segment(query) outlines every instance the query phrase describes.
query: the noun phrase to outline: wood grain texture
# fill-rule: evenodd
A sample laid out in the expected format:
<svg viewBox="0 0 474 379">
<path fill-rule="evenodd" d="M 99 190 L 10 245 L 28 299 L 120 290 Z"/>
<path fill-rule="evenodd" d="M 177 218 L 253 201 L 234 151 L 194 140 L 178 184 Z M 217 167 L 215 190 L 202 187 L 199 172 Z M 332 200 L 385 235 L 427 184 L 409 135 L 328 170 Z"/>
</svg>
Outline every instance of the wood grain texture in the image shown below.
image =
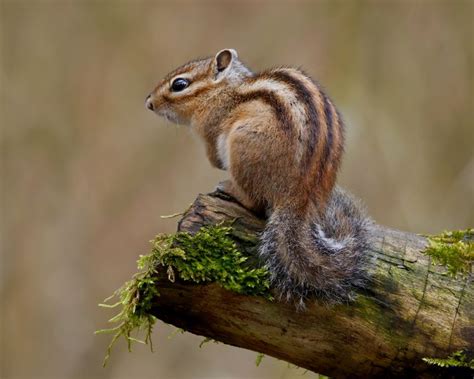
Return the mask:
<svg viewBox="0 0 474 379">
<path fill-rule="evenodd" d="M 253 350 L 282 359 L 309 370 L 338 378 L 395 377 L 449 377 L 448 373 L 423 362 L 422 357 L 444 357 L 460 349 L 474 350 L 474 300 L 472 280 L 448 277 L 443 267 L 435 266 L 422 251 L 427 243 L 425 237 L 377 226 L 374 232 L 373 248 L 368 253 L 375 257 L 370 269 L 373 279 L 370 288 L 360 292 L 354 304 L 329 307 L 317 303 L 309 304 L 306 311 L 297 312 L 293 305 L 275 301 L 271 302 L 259 297 L 245 296 L 225 290 L 216 284 L 201 285 L 161 280 L 159 289 L 160 295 L 152 312 L 160 319 L 191 332 L 233 345 Z M 233 219 L 233 234 L 240 248 L 255 256 L 257 251 L 258 233 L 264 228 L 264 220 L 258 219 L 225 194 L 217 192 L 207 195 L 200 195 L 179 223 L 179 230 L 193 233 L 203 226 Z M 451 375 L 472 377 L 472 373 L 458 371 Z"/>
</svg>

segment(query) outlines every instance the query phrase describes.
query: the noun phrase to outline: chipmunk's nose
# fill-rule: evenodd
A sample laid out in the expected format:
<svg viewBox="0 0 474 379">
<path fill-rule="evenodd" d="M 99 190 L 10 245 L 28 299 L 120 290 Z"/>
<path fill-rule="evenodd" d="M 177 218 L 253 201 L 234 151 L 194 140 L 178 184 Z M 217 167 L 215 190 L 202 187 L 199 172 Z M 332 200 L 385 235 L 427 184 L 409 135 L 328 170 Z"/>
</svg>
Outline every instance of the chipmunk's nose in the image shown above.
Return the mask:
<svg viewBox="0 0 474 379">
<path fill-rule="evenodd" d="M 151 98 L 151 95 L 148 95 L 145 102 L 146 108 L 147 108 L 152 111 L 154 110 L 154 106 Z"/>
</svg>

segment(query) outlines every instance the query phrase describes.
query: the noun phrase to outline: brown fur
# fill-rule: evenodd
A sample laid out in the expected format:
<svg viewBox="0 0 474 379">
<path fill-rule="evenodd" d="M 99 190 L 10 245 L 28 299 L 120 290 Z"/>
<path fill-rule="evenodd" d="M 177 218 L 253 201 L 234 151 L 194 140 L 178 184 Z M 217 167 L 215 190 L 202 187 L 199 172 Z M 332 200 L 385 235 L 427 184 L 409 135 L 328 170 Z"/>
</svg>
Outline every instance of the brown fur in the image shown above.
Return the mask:
<svg viewBox="0 0 474 379">
<path fill-rule="evenodd" d="M 232 193 L 248 208 L 258 212 L 265 209 L 270 216 L 268 227 L 262 238 L 262 255 L 270 269 L 275 286 L 286 296 L 294 292 L 302 299 L 309 293 L 332 293 L 323 284 L 333 282 L 327 279 L 328 274 L 340 282 L 347 281 L 352 273 L 331 266 L 332 258 L 317 250 L 331 245 L 340 250 L 338 242 L 325 234 L 325 216 L 330 213 L 341 217 L 341 229 L 352 225 L 346 205 L 338 208 L 334 199 L 333 190 L 343 151 L 344 136 L 343 123 L 333 103 L 317 84 L 301 71 L 293 68 L 279 68 L 254 74 L 241 63 L 234 50 L 223 50 L 214 57 L 187 63 L 166 76 L 149 96 L 146 104 L 158 114 L 178 123 L 191 125 L 206 144 L 207 155 L 212 165 L 229 171 L 231 177 L 224 190 Z M 189 80 L 189 86 L 181 91 L 173 93 L 171 86 L 176 77 Z M 338 236 L 349 236 L 352 230 L 343 230 Z M 338 292 L 339 297 L 348 298 L 348 293 Z M 355 211 L 359 224 L 363 217 Z M 327 209 L 328 201 L 334 208 Z"/>
</svg>

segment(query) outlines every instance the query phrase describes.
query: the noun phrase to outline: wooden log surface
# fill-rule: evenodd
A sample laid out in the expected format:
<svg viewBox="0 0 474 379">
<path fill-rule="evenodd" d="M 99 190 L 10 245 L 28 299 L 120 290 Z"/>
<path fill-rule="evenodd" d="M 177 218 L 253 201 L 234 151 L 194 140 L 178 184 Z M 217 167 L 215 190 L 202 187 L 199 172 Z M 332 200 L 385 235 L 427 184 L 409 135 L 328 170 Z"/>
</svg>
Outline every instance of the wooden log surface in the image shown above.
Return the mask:
<svg viewBox="0 0 474 379">
<path fill-rule="evenodd" d="M 152 313 L 160 319 L 190 332 L 208 337 L 228 344 L 253 350 L 284 360 L 306 369 L 336 378 L 397 377 L 447 377 L 446 371 L 424 363 L 423 357 L 445 357 L 459 349 L 474 350 L 474 299 L 472 279 L 466 278 L 454 278 L 447 276 L 444 267 L 434 265 L 430 257 L 422 253 L 428 241 L 421 236 L 379 226 L 375 226 L 373 248 L 367 253 L 374 256 L 374 264 L 369 269 L 373 279 L 369 289 L 360 292 L 355 303 L 328 307 L 311 301 L 305 311 L 297 311 L 292 304 L 276 301 L 269 301 L 259 297 L 241 295 L 224 289 L 215 283 L 207 284 L 161 281 L 159 289 L 160 296 Z M 179 230 L 193 233 L 203 226 L 233 219 L 233 234 L 240 248 L 250 254 L 256 255 L 259 232 L 263 229 L 265 221 L 257 218 L 224 193 L 201 194 L 179 222 Z M 454 375 L 465 375 L 472 378 L 472 373 L 459 371 Z"/>
</svg>

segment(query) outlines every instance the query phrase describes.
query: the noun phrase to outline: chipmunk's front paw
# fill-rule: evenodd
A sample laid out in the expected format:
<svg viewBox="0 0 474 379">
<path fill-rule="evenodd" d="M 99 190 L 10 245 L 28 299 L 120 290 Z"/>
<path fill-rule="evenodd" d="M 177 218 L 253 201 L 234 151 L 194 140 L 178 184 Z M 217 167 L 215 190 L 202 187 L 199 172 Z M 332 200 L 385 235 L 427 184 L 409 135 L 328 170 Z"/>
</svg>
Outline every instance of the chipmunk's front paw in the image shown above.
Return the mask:
<svg viewBox="0 0 474 379">
<path fill-rule="evenodd" d="M 230 180 L 225 180 L 220 182 L 219 182 L 215 190 L 219 192 L 222 192 L 232 195 L 233 185 L 232 181 Z"/>
<path fill-rule="evenodd" d="M 232 184 L 230 180 L 224 180 L 226 181 L 221 181 L 216 187 L 214 191 L 218 196 L 226 200 L 233 200 L 238 201 L 237 197 L 232 193 Z"/>
</svg>

